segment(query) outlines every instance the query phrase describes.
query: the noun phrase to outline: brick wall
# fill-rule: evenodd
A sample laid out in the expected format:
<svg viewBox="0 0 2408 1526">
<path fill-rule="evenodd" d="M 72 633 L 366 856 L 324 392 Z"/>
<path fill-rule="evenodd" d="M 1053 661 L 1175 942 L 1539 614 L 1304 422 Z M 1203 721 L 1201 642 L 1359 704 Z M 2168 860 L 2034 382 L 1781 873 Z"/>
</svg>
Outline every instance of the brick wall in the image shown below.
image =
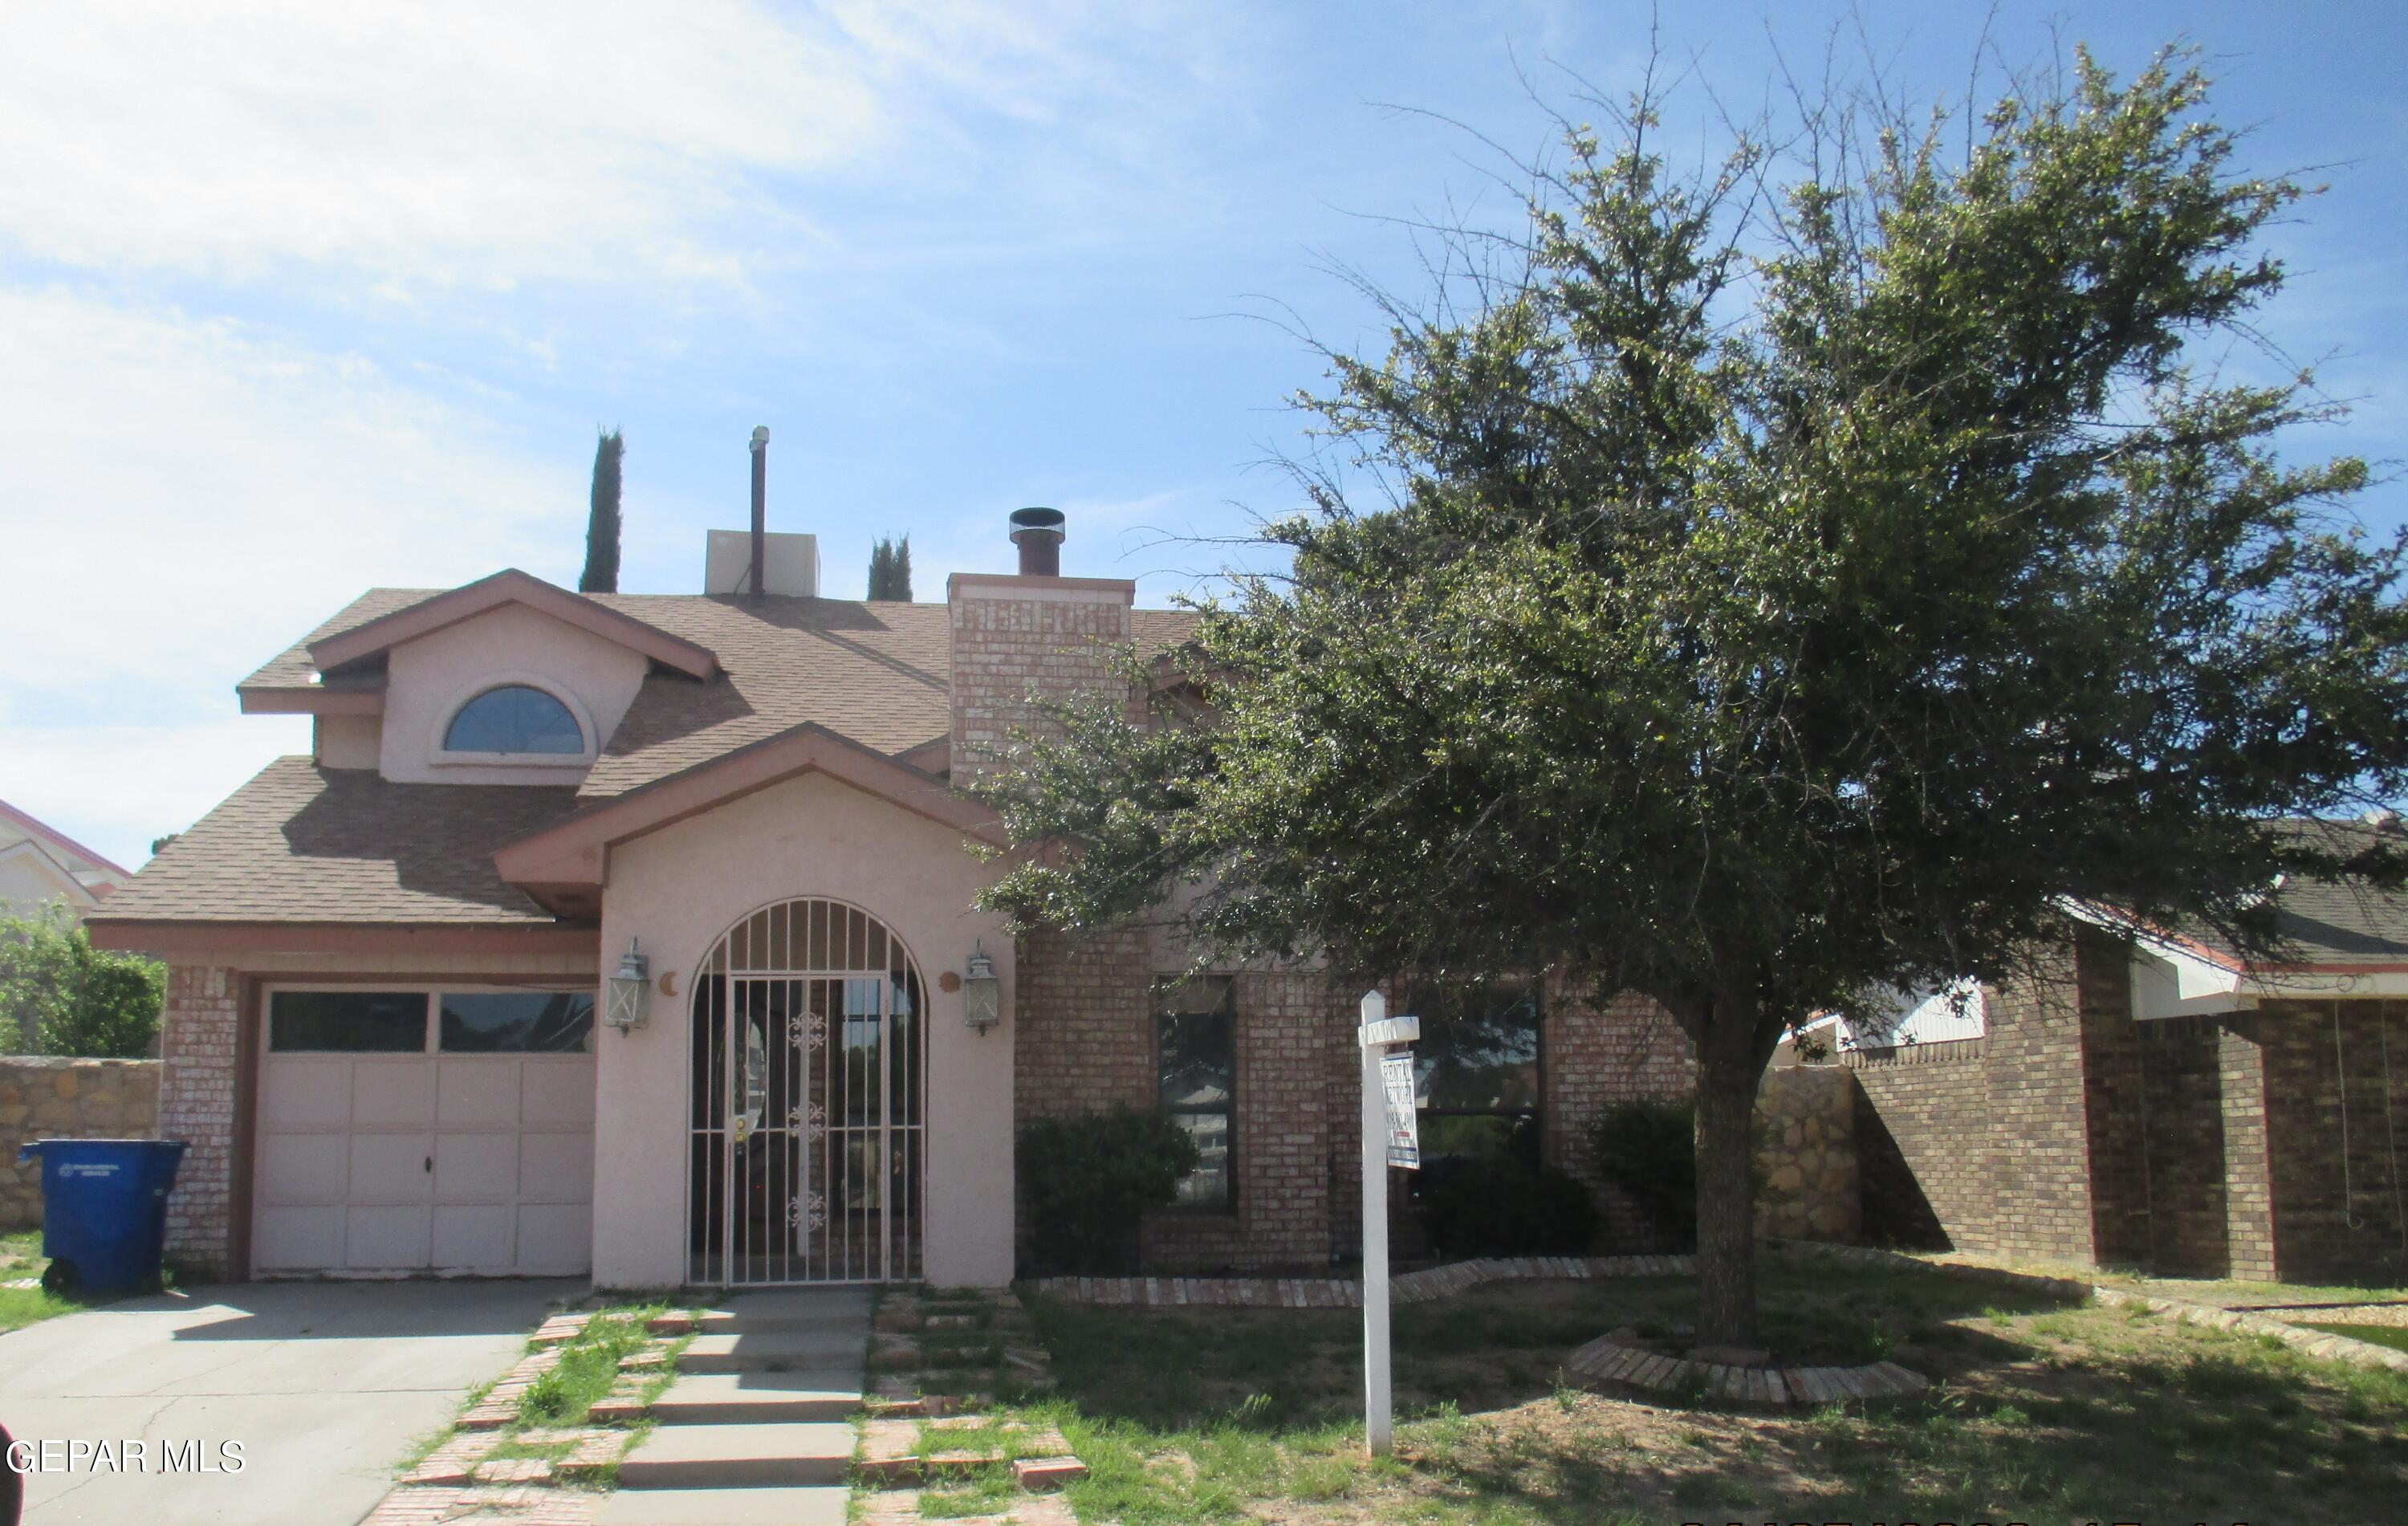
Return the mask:
<svg viewBox="0 0 2408 1526">
<path fill-rule="evenodd" d="M 1027 702 L 1032 692 L 1051 699 L 1119 685 L 1111 669 L 1113 646 L 1128 641 L 1133 584 L 1104 580 L 957 578 L 949 584 L 952 679 L 952 779 L 958 786 L 972 787 L 1010 748 L 1014 728 L 1047 729 Z"/>
<path fill-rule="evenodd" d="M 19 1164 L 18 1150 L 25 1142 L 44 1138 L 156 1138 L 160 1062 L 147 1059 L 99 1059 L 11 1055 L 0 1058 L 0 1231 L 38 1226 L 42 1221 L 41 1162 L 38 1158 Z"/>
<path fill-rule="evenodd" d="M 2408 1005 L 2370 1001 L 2268 1004 L 2257 1020 L 2264 1073 L 2273 1260 L 2283 1280 L 2318 1282 L 2377 1279 L 2388 1285 L 2408 1277 L 2408 1237 L 2403 1237 L 2402 1205 L 2408 1188 L 2399 1170 L 2408 1150 Z"/>
<path fill-rule="evenodd" d="M 2140 1028 L 2131 1015 L 2130 948 L 2124 941 L 2086 926 L 2075 933 L 2075 960 L 2086 1131 L 2089 1161 L 2092 1222 L 2089 1259 L 2105 1264 L 2143 1265 L 2151 1255 L 2153 1239 L 2148 1139 L 2150 1110 L 2144 1100 Z"/>
<path fill-rule="evenodd" d="M 239 1269 L 235 1226 L 235 1156 L 242 980 L 233 972 L 216 966 L 171 964 L 162 1028 L 158 1133 L 160 1138 L 184 1140 L 190 1144 L 167 1206 L 166 1256 L 191 1277 L 227 1277 Z"/>
<path fill-rule="evenodd" d="M 1847 1054 L 1843 1062 L 1858 1083 L 1855 1104 L 1863 1234 L 1872 1244 L 1934 1248 L 1995 1249 L 1991 1146 L 1986 1130 L 1990 1091 L 1985 1040 L 1966 1040 Z"/>
<path fill-rule="evenodd" d="M 1543 1138 L 1546 1159 L 1587 1185 L 1599 1210 L 1603 1241 L 1619 1251 L 1661 1250 L 1654 1225 L 1625 1191 L 1603 1179 L 1590 1141 L 1590 1124 L 1608 1108 L 1630 1101 L 1679 1101 L 1694 1089 L 1694 1059 L 1691 1046 L 1670 1012 L 1650 998 L 1627 992 L 1593 1009 L 1581 1001 L 1559 980 L 1550 980 L 1542 1027 Z"/>
</svg>

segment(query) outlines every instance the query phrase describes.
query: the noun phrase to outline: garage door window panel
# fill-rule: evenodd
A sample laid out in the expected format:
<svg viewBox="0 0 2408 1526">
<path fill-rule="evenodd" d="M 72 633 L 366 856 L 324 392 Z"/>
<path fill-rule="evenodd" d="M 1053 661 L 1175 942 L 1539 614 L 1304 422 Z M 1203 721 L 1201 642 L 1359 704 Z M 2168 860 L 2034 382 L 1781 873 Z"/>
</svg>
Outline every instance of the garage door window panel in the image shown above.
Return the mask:
<svg viewBox="0 0 2408 1526">
<path fill-rule="evenodd" d="M 575 1054 L 590 1052 L 595 1002 L 591 992 L 531 992 L 445 993 L 440 998 L 439 1050 L 456 1054 Z"/>
<path fill-rule="evenodd" d="M 423 1053 L 427 1045 L 428 1001 L 425 992 L 392 992 L 287 990 L 272 993 L 268 1049 L 274 1053 Z"/>
</svg>

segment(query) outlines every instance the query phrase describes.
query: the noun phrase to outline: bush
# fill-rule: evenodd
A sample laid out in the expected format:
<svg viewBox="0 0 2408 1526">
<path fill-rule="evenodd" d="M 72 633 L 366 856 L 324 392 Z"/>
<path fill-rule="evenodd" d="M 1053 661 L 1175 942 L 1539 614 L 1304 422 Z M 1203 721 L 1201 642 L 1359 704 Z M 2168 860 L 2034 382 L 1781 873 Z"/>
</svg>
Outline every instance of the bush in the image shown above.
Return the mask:
<svg viewBox="0 0 2408 1526">
<path fill-rule="evenodd" d="M 1138 1225 L 1143 1214 L 1169 1206 L 1199 1160 L 1197 1146 L 1188 1132 L 1164 1113 L 1125 1109 L 1029 1123 L 1019 1132 L 1017 1164 L 1021 1191 L 1035 1241 L 1031 1250 L 1040 1271 L 1089 1274 L 1134 1266 Z"/>
<path fill-rule="evenodd" d="M 1597 1233 L 1598 1215 L 1586 1188 L 1576 1179 L 1539 1161 L 1536 1130 L 1526 1126 L 1492 1150 L 1426 1159 L 1413 1185 L 1413 1204 L 1434 1249 L 1448 1258 L 1491 1255 L 1567 1255 L 1586 1252 Z"/>
<path fill-rule="evenodd" d="M 42 1053 L 87 1058 L 137 1058 L 146 1054 L 157 1031 L 165 997 L 165 966 L 140 956 L 93 949 L 85 929 L 60 912 L 34 919 L 0 917 L 0 1047 L 14 1047 L 22 1035 Z"/>
<path fill-rule="evenodd" d="M 1609 1109 L 1593 1127 L 1592 1143 L 1596 1160 L 1604 1177 L 1629 1194 L 1672 1250 L 1693 1250 L 1696 1240 L 1696 1172 L 1694 1103 L 1685 1102 L 1632 1101 Z"/>
</svg>

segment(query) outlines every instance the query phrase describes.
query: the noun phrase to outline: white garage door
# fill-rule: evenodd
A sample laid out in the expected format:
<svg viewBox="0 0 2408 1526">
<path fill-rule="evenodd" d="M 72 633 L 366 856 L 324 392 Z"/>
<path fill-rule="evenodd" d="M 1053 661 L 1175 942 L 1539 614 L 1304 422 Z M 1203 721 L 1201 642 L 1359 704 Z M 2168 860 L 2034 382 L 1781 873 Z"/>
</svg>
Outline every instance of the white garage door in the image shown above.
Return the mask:
<svg viewBox="0 0 2408 1526">
<path fill-rule="evenodd" d="M 594 1083 L 591 993 L 474 990 L 384 991 L 271 990 L 258 1105 L 253 1270 L 260 1273 L 576 1274 L 590 1268 Z"/>
</svg>

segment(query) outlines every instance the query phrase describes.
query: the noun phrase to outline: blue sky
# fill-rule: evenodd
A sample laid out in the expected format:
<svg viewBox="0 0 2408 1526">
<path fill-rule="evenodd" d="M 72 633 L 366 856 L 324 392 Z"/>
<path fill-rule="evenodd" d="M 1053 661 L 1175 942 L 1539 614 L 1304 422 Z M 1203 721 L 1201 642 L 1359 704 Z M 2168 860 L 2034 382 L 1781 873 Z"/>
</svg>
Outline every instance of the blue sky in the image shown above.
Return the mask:
<svg viewBox="0 0 2408 1526">
<path fill-rule="evenodd" d="M 1413 256 L 1393 218 L 1507 209 L 1468 138 L 1412 107 L 1537 151 L 1548 132 L 1521 79 L 1560 93 L 1559 64 L 1619 93 L 1646 58 L 1650 8 L 1631 4 L 871 3 L 391 7 L 16 0 L 0 10 L 0 796 L 132 866 L 277 754 L 307 749 L 306 721 L 236 714 L 233 683 L 369 584 L 454 584 L 507 565 L 574 582 L 595 426 L 627 432 L 624 589 L 695 589 L 705 528 L 743 523 L 751 428 L 772 428 L 771 523 L 820 534 L 829 592 L 857 596 L 874 536 L 910 532 L 920 597 L 939 597 L 948 571 L 1009 566 L 1002 516 L 1023 503 L 1068 511 L 1067 572 L 1135 577 L 1156 604 L 1216 564 L 1211 540 L 1294 506 L 1285 479 L 1262 464 L 1297 440 L 1284 398 L 1320 380 L 1311 353 L 1267 316 L 1283 311 L 1328 343 L 1377 346 L 1381 332 L 1333 261 L 1410 287 Z M 2301 449 L 2408 457 L 2408 169 L 2407 14 L 2394 5 L 2002 4 L 1988 23 L 1997 58 L 2026 65 L 2083 39 L 2120 71 L 2178 36 L 2207 50 L 2224 120 L 2251 125 L 2248 168 L 2307 171 L 2332 188 L 2273 236 L 2295 278 L 2265 330 L 2358 411 Z M 1663 47 L 1741 104 L 1760 98 L 1775 53 L 1815 62 L 1847 5 L 1756 3 L 1666 7 Z M 1899 82 L 1960 99 L 1985 9 L 1865 0 L 1852 11 Z M 2408 519 L 2408 492 L 2382 487 L 2362 507 L 2377 525 Z M 1706 102 L 1689 94 L 1668 125 L 1702 141 Z"/>
</svg>

